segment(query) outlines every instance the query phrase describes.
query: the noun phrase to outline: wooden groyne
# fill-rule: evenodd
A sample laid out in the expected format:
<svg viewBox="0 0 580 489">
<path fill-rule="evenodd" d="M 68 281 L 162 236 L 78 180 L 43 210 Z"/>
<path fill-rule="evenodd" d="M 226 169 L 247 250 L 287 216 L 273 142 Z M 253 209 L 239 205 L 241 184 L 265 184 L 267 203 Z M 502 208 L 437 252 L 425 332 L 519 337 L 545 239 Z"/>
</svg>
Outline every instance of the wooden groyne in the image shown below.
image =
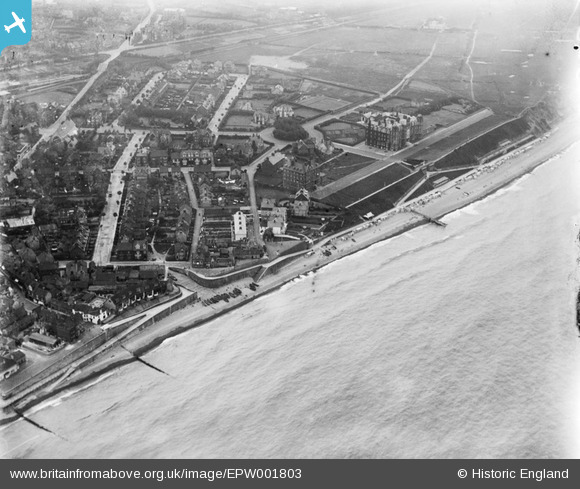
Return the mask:
<svg viewBox="0 0 580 489">
<path fill-rule="evenodd" d="M 410 211 L 420 216 L 425 219 L 429 222 L 437 225 L 443 227 L 445 227 L 447 224 L 435 218 L 426 215 L 422 213 L 415 210 Z"/>
</svg>

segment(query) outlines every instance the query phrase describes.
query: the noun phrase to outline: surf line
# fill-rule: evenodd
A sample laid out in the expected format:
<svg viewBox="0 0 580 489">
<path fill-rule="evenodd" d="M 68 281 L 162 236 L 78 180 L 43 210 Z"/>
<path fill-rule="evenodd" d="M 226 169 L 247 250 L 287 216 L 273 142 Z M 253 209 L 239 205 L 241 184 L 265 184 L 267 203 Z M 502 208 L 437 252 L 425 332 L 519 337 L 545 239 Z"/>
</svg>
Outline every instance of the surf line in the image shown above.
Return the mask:
<svg viewBox="0 0 580 489">
<path fill-rule="evenodd" d="M 169 374 L 155 366 L 147 362 L 134 353 L 127 349 L 124 345 L 120 345 L 121 347 L 131 355 L 132 355 L 134 359 L 155 370 L 165 375 L 170 376 Z"/>
<path fill-rule="evenodd" d="M 47 428 L 36 422 L 26 416 L 19 410 L 15 408 L 13 408 L 14 413 L 20 418 L 25 421 L 40 429 L 49 433 L 65 441 L 69 441 L 67 439 L 61 436 Z"/>
</svg>

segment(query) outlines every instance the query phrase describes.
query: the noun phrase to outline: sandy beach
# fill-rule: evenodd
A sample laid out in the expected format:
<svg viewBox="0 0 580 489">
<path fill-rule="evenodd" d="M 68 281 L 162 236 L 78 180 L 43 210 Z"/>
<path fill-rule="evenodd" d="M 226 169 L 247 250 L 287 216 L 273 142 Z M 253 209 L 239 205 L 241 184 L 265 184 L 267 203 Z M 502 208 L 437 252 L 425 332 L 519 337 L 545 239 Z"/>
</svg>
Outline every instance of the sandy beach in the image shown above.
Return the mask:
<svg viewBox="0 0 580 489">
<path fill-rule="evenodd" d="M 183 309 L 162 320 L 135 336 L 123 342 L 123 347 L 118 346 L 104 353 L 103 357 L 84 369 L 75 372 L 55 390 L 39 390 L 34 396 L 19 402 L 20 407 L 28 408 L 64 390 L 99 376 L 112 369 L 136 360 L 129 352 L 139 355 L 151 350 L 167 339 L 190 329 L 204 325 L 218 317 L 239 308 L 268 293 L 274 292 L 286 283 L 300 276 L 325 266 L 334 261 L 362 250 L 376 243 L 393 237 L 420 225 L 426 224 L 426 220 L 410 210 L 414 209 L 433 218 L 440 218 L 487 196 L 527 173 L 562 152 L 576 141 L 580 120 L 568 118 L 554 129 L 549 137 L 537 139 L 527 150 L 521 149 L 497 159 L 422 197 L 364 223 L 354 229 L 324 240 L 313 247 L 314 253 L 297 257 L 286 265 L 277 274 L 267 274 L 259 283 L 260 287 L 255 293 L 246 286 L 252 281 L 248 279 L 216 289 L 204 289 L 190 281 L 185 284 L 180 276 L 180 285 L 196 292 L 201 300 L 237 287 L 244 291 L 238 298 L 205 307 L 199 302 Z M 324 249 L 332 252 L 328 257 L 323 253 Z"/>
</svg>

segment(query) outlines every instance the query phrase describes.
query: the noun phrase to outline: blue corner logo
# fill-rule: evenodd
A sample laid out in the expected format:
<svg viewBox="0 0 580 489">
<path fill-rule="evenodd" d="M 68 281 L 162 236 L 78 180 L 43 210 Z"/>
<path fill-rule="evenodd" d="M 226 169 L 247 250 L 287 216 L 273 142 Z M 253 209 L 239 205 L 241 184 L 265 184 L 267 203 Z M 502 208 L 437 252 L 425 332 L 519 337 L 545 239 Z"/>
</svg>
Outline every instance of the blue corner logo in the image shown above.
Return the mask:
<svg viewBox="0 0 580 489">
<path fill-rule="evenodd" d="M 32 22 L 32 8 L 31 6 L 32 0 L 0 0 L 0 54 L 4 48 L 14 45 L 22 45 L 26 44 L 31 40 Z"/>
</svg>

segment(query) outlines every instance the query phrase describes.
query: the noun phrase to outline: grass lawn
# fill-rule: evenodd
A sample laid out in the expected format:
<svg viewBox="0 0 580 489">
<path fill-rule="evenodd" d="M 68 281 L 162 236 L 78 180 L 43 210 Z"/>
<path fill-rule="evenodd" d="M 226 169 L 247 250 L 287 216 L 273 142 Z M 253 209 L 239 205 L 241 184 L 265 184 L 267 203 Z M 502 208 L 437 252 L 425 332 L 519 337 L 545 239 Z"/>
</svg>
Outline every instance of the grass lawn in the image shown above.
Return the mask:
<svg viewBox="0 0 580 489">
<path fill-rule="evenodd" d="M 394 207 L 397 201 L 402 197 L 418 182 L 423 178 L 423 172 L 416 172 L 397 183 L 386 188 L 382 191 L 350 207 L 350 209 L 363 215 L 370 211 L 376 215 L 386 211 Z"/>
<path fill-rule="evenodd" d="M 426 160 L 435 160 L 459 145 L 467 141 L 478 136 L 487 130 L 507 119 L 500 115 L 492 115 L 473 124 L 468 127 L 450 135 L 413 155 L 413 159 Z"/>
<path fill-rule="evenodd" d="M 342 155 L 326 164 L 322 167 L 321 171 L 325 173 L 326 179 L 328 183 L 338 180 L 358 170 L 367 166 L 375 161 L 374 159 L 350 153 L 343 153 Z"/>
<path fill-rule="evenodd" d="M 381 189 L 409 175 L 411 171 L 406 167 L 398 163 L 394 163 L 379 171 L 329 196 L 322 202 L 340 207 L 345 207 L 368 195 Z"/>
</svg>

